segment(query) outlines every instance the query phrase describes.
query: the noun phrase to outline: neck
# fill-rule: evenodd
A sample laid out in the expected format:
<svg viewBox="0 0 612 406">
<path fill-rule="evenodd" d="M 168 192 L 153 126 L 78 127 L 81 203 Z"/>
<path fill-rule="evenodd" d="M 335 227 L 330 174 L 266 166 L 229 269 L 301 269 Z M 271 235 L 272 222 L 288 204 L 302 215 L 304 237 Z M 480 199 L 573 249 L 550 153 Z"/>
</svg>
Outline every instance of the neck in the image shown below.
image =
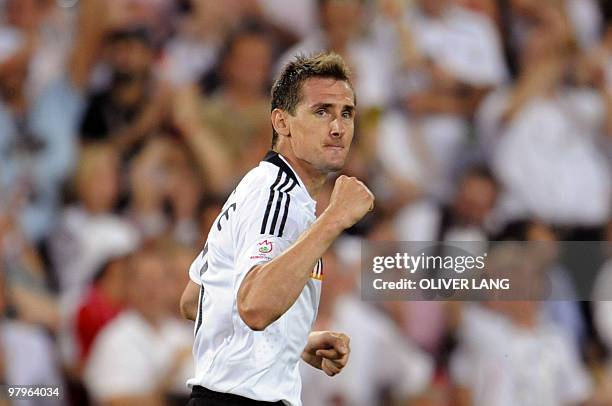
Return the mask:
<svg viewBox="0 0 612 406">
<path fill-rule="evenodd" d="M 112 278 L 103 279 L 98 283 L 97 287 L 102 294 L 111 302 L 115 305 L 119 305 L 122 304 L 124 295 L 122 293 L 122 286 L 120 286 L 121 282 L 117 281 Z"/>
<path fill-rule="evenodd" d="M 308 192 L 312 199 L 315 199 L 323 187 L 329 173 L 323 172 L 312 166 L 309 162 L 299 159 L 294 153 L 290 145 L 286 146 L 279 146 L 275 149 L 290 165 L 304 184 Z"/>
</svg>

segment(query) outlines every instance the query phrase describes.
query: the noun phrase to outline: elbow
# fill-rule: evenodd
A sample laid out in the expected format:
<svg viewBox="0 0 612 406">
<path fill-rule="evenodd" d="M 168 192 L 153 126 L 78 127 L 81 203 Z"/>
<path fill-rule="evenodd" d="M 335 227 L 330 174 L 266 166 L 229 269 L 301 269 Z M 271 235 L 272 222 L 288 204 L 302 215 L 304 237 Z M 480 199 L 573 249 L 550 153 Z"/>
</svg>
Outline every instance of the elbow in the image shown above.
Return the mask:
<svg viewBox="0 0 612 406">
<path fill-rule="evenodd" d="M 195 311 L 197 307 L 197 304 L 192 302 L 193 301 L 189 300 L 183 295 L 181 298 L 179 306 L 180 313 L 182 317 L 188 320 L 196 321 L 195 320 Z"/>
<path fill-rule="evenodd" d="M 277 318 L 269 316 L 267 311 L 258 306 L 251 305 L 245 300 L 241 300 L 238 304 L 238 311 L 240 316 L 243 321 L 251 330 L 256 331 L 262 331 L 266 329 Z"/>
<path fill-rule="evenodd" d="M 180 313 L 183 318 L 190 320 L 190 314 L 188 311 L 188 310 L 182 300 L 181 301 L 179 307 Z"/>
</svg>

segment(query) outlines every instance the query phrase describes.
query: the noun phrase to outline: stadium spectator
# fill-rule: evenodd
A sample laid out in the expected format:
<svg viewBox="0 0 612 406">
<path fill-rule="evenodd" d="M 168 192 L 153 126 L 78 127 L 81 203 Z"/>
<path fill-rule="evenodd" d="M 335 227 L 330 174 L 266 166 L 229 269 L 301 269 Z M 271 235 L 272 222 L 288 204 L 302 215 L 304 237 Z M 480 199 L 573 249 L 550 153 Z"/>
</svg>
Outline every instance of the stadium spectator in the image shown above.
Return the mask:
<svg viewBox="0 0 612 406">
<path fill-rule="evenodd" d="M 5 212 L 0 211 L 0 271 L 11 294 L 11 299 L 15 314 L 23 321 L 41 326 L 53 332 L 57 332 L 60 321 L 60 308 L 57 300 L 50 286 L 48 268 L 36 247 L 28 241 L 9 211 Z"/>
<path fill-rule="evenodd" d="M 601 135 L 606 115 L 605 104 L 595 90 L 569 83 L 566 78 L 574 76 L 570 59 L 575 56 L 567 26 L 558 10 L 548 12 L 532 30 L 528 41 L 521 54 L 521 75 L 515 85 L 491 94 L 482 107 L 480 114 L 481 141 L 488 153 L 493 170 L 503 186 L 500 198 L 500 213 L 506 221 L 522 217 L 535 216 L 550 224 L 567 227 L 602 227 L 610 213 L 611 193 L 609 178 L 610 171 L 609 164 L 598 149 L 596 141 Z M 591 196 L 587 203 L 579 197 Z"/>
<path fill-rule="evenodd" d="M 586 323 L 578 302 L 578 294 L 573 277 L 580 277 L 580 273 L 572 275 L 567 267 L 561 263 L 560 253 L 561 247 L 556 233 L 551 227 L 544 223 L 534 220 L 525 219 L 513 221 L 506 225 L 502 231 L 493 238 L 496 241 L 529 241 L 529 252 L 533 261 L 537 263 L 540 272 L 544 273 L 549 278 L 551 285 L 551 290 L 547 301 L 542 304 L 542 313 L 548 320 L 569 333 L 577 350 L 580 350 L 586 339 Z"/>
<path fill-rule="evenodd" d="M 64 394 L 62 370 L 52 340 L 45 330 L 19 318 L 13 319 L 7 317 L 8 309 L 12 304 L 9 296 L 10 292 L 5 283 L 5 275 L 0 267 L 0 382 L 7 385 L 38 385 L 46 387 L 57 387 Z M 54 397 L 47 400 L 49 405 L 59 405 L 64 404 L 60 398 Z M 33 406 L 39 404 L 35 399 L 26 399 L 21 401 L 24 405 Z"/>
<path fill-rule="evenodd" d="M 299 53 L 310 54 L 327 50 L 331 50 L 343 56 L 352 70 L 355 78 L 354 83 L 359 99 L 358 109 L 366 110 L 370 108 L 383 108 L 392 102 L 393 89 L 388 86 L 394 66 L 392 52 L 388 47 L 381 46 L 380 38 L 370 31 L 365 17 L 366 5 L 362 0 L 322 0 L 317 2 L 320 29 L 313 32 L 283 54 L 278 60 L 276 65 L 278 71 L 290 59 Z"/>
<path fill-rule="evenodd" d="M 101 330 L 122 311 L 125 302 L 127 274 L 126 266 L 127 258 L 123 257 L 109 259 L 94 277 L 92 285 L 79 306 L 76 318 L 76 338 L 79 348 L 80 363 L 83 363 L 87 358 L 96 337 Z"/>
<path fill-rule="evenodd" d="M 92 280 L 94 274 L 110 255 L 114 255 L 119 251 L 130 250 L 138 239 L 136 232 L 125 220 L 113 213 L 119 196 L 119 159 L 112 146 L 104 144 L 86 146 L 81 153 L 74 178 L 74 190 L 76 201 L 64 209 L 61 215 L 51 242 L 51 257 L 58 274 L 60 292 L 79 291 Z"/>
<path fill-rule="evenodd" d="M 484 15 L 472 11 L 446 0 L 419 0 L 416 5 L 404 11 L 401 7 L 385 8 L 387 19 L 391 21 L 395 32 L 392 47 L 399 51 L 402 58 L 396 77 L 396 96 L 404 99 L 402 108 L 389 109 L 381 121 L 377 147 L 379 160 L 390 177 L 394 176 L 415 185 L 427 195 L 446 201 L 452 192 L 453 175 L 468 143 L 468 121 L 481 99 L 490 89 L 503 83 L 508 77 L 498 33 L 494 23 Z"/>
<path fill-rule="evenodd" d="M 259 162 L 257 157 L 266 153 L 270 145 L 269 139 L 270 123 L 268 117 L 269 104 L 268 95 L 271 83 L 271 66 L 276 52 L 274 39 L 264 25 L 256 20 L 247 20 L 230 32 L 221 48 L 218 65 L 205 86 L 210 86 L 210 95 L 202 100 L 201 123 L 211 130 L 224 145 L 225 153 L 234 168 L 233 177 L 234 183 L 246 171 Z M 228 185 L 230 189 L 235 186 L 231 180 Z M 243 69 L 246 65 L 250 66 L 248 70 Z"/>
<path fill-rule="evenodd" d="M 160 255 L 150 250 L 137 252 L 130 260 L 128 265 L 127 294 L 127 307 L 125 311 L 106 326 L 100 333 L 95 342 L 85 368 L 84 376 L 85 382 L 94 399 L 104 404 L 112 404 L 117 401 L 127 405 L 137 405 L 146 404 L 155 405 L 164 404 L 164 398 L 184 376 L 177 373 L 182 370 L 185 361 L 191 362 L 191 350 L 190 333 L 186 338 L 183 326 L 179 321 L 169 316 L 167 308 L 167 288 L 168 276 L 163 259 Z"/>
<path fill-rule="evenodd" d="M 514 301 L 492 301 L 480 305 L 472 304 L 463 308 L 458 336 L 459 346 L 452 358 L 451 375 L 458 388 L 455 397 L 460 405 L 549 405 L 578 404 L 588 401 L 595 389 L 585 367 L 581 362 L 579 353 L 573 345 L 571 335 L 542 316 L 542 307 L 539 301 L 518 301 L 525 298 L 517 288 L 513 286 Z M 487 271 L 493 275 L 511 270 L 513 274 L 520 274 L 525 287 L 537 285 L 537 267 L 522 246 L 508 243 L 491 252 L 487 261 Z"/>
<path fill-rule="evenodd" d="M 499 186 L 492 174 L 485 168 L 475 167 L 467 170 L 459 181 L 457 190 L 449 206 L 440 207 L 428 200 L 424 200 L 408 206 L 399 213 L 395 225 L 400 240 L 407 241 L 487 241 L 490 230 L 493 211 L 496 204 Z"/>
<path fill-rule="evenodd" d="M 129 155 L 141 145 L 144 138 L 157 130 L 162 123 L 166 109 L 167 93 L 166 86 L 154 78 L 154 63 L 155 53 L 152 35 L 146 27 L 127 27 L 116 31 L 108 33 L 110 81 L 109 85 L 89 96 L 80 129 L 81 137 L 84 141 L 110 141 L 121 151 Z"/>
</svg>

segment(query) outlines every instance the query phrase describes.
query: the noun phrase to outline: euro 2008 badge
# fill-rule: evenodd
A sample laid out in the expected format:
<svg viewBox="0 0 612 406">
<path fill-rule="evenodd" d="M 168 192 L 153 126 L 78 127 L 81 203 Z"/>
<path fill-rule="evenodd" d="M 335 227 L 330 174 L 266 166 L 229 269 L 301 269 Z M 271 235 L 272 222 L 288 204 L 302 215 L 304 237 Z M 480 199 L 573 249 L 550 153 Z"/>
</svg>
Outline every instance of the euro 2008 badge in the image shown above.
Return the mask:
<svg viewBox="0 0 612 406">
<path fill-rule="evenodd" d="M 272 242 L 267 242 L 269 241 L 265 240 L 259 243 L 258 244 L 258 251 L 263 254 L 267 254 L 271 252 L 273 250 L 273 246 Z"/>
<path fill-rule="evenodd" d="M 268 261 L 272 259 L 272 258 L 269 254 L 272 252 L 273 248 L 273 243 L 268 241 L 269 240 L 265 240 L 258 243 L 257 244 L 257 251 L 259 251 L 253 254 L 256 254 L 250 257 L 251 260 L 263 260 Z"/>
</svg>

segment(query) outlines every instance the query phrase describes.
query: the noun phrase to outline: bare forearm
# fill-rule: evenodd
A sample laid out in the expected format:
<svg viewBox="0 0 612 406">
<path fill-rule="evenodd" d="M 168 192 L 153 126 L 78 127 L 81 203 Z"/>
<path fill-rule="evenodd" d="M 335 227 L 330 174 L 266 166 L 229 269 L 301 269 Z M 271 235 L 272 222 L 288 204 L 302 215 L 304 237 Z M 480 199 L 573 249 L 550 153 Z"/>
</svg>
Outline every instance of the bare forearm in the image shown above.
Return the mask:
<svg viewBox="0 0 612 406">
<path fill-rule="evenodd" d="M 228 180 L 233 180 L 233 172 L 231 168 L 232 159 L 228 155 L 220 144 L 215 139 L 215 135 L 202 126 L 198 127 L 194 126 L 194 130 L 186 138 L 194 154 L 198 164 L 206 178 L 207 184 L 211 191 L 215 194 L 221 195 L 225 193 L 228 187 Z"/>
<path fill-rule="evenodd" d="M 411 33 L 406 23 L 401 18 L 396 21 L 394 25 L 400 39 L 400 52 L 403 59 L 403 62 L 407 68 L 421 68 L 425 66 L 425 59 L 422 54 L 417 48 L 415 44 Z"/>
<path fill-rule="evenodd" d="M 107 11 L 105 3 L 99 0 L 87 0 L 81 2 L 78 20 L 78 29 L 79 35 L 75 37 L 75 42 L 69 62 L 69 70 L 72 82 L 75 87 L 79 89 L 85 86 L 89 78 L 89 74 L 93 66 L 105 33 L 105 25 L 107 17 Z"/>
<path fill-rule="evenodd" d="M 342 228 L 324 213 L 291 247 L 278 257 L 268 263 L 254 268 L 250 273 L 241 286 L 238 297 L 240 315 L 250 327 L 256 330 L 263 329 L 276 320 L 290 308 L 299 296 L 310 277 L 312 269 L 325 252 L 342 231 Z"/>
</svg>

